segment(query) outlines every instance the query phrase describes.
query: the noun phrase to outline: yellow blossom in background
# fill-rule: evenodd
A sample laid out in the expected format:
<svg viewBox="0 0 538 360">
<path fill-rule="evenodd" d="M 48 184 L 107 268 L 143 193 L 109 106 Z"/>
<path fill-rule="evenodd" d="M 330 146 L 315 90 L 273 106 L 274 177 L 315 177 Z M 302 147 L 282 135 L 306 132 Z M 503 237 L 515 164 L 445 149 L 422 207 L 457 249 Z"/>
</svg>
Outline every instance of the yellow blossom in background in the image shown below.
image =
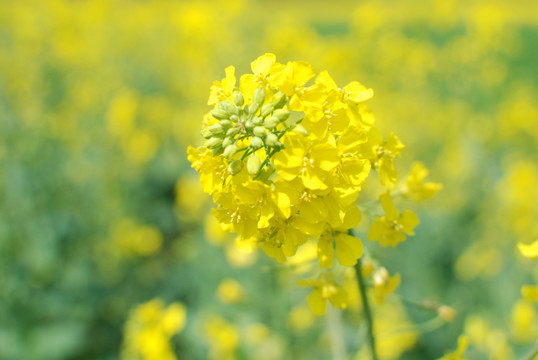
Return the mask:
<svg viewBox="0 0 538 360">
<path fill-rule="evenodd" d="M 537 258 L 538 256 L 538 240 L 535 240 L 532 244 L 528 245 L 522 243 L 518 243 L 518 247 L 522 255 L 529 258 Z"/>
<path fill-rule="evenodd" d="M 206 204 L 206 197 L 200 185 L 199 179 L 193 176 L 182 176 L 175 184 L 177 212 L 179 216 L 184 217 L 188 220 L 194 220 L 199 218 L 204 215 L 204 208 Z"/>
<path fill-rule="evenodd" d="M 538 338 L 538 313 L 534 304 L 523 300 L 519 300 L 514 305 L 512 309 L 510 327 L 511 333 L 519 343 L 528 343 L 530 344 Z"/>
<path fill-rule="evenodd" d="M 521 293 L 523 297 L 526 301 L 538 303 L 538 285 L 527 285 L 522 287 L 521 292 Z"/>
<path fill-rule="evenodd" d="M 292 328 L 301 331 L 303 331 L 311 327 L 315 320 L 311 310 L 309 308 L 302 306 L 294 307 L 289 314 L 288 318 L 288 322 Z"/>
<path fill-rule="evenodd" d="M 112 236 L 115 246 L 117 246 L 121 252 L 129 256 L 148 256 L 160 250 L 163 241 L 162 236 L 156 228 L 144 225 L 140 225 L 129 219 L 122 219 L 113 230 Z"/>
<path fill-rule="evenodd" d="M 209 359 L 229 360 L 236 359 L 235 353 L 239 344 L 239 332 L 237 328 L 222 318 L 216 316 L 208 319 L 204 322 L 204 336 L 210 347 Z"/>
<path fill-rule="evenodd" d="M 160 359 L 167 360 L 177 360 L 171 342 L 171 337 L 179 332 L 184 328 L 186 321 L 186 310 L 184 305 L 178 302 L 173 303 L 166 307 L 163 301 L 159 299 L 155 299 L 141 305 L 132 311 L 124 327 L 124 338 L 121 355 L 122 359 L 127 359 L 156 360 Z"/>
<path fill-rule="evenodd" d="M 430 182 L 425 182 L 426 177 L 428 176 L 429 172 L 426 168 L 423 163 L 419 162 L 414 162 L 411 167 L 410 173 L 408 177 L 405 181 L 404 187 L 402 191 L 403 195 L 412 198 L 416 202 L 429 199 L 433 197 L 438 191 L 442 189 L 442 185 L 438 183 Z"/>
<path fill-rule="evenodd" d="M 241 301 L 244 297 L 244 292 L 243 288 L 240 283 L 232 279 L 224 279 L 219 285 L 217 289 L 217 295 L 220 301 L 224 303 L 236 303 Z"/>
</svg>

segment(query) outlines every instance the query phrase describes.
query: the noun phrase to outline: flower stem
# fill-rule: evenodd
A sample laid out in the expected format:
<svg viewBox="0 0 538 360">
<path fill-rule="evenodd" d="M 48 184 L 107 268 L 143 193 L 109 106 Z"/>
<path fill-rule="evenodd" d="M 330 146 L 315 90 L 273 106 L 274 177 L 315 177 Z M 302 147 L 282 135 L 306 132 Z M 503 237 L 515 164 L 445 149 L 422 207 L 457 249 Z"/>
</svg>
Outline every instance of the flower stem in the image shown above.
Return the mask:
<svg viewBox="0 0 538 360">
<path fill-rule="evenodd" d="M 366 287 L 365 280 L 362 274 L 362 258 L 360 258 L 355 266 L 355 270 L 360 294 L 362 301 L 364 314 L 367 322 L 368 334 L 368 340 L 373 360 L 378 360 L 375 343 L 375 338 L 373 328 L 373 317 L 366 291 Z M 351 228 L 348 235 L 355 236 L 354 232 Z"/>
</svg>

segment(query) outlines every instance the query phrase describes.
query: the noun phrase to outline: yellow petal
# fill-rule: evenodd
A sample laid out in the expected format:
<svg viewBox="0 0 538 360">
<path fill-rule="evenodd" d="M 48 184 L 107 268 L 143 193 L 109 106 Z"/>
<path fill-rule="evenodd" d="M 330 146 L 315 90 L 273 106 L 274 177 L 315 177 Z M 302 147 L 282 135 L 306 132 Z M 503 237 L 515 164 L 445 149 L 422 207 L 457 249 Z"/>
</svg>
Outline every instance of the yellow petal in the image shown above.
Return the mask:
<svg viewBox="0 0 538 360">
<path fill-rule="evenodd" d="M 313 313 L 317 315 L 321 315 L 325 313 L 326 311 L 326 299 L 323 298 L 319 289 L 315 289 L 308 295 L 307 300 L 307 302 L 309 306 Z"/>
<path fill-rule="evenodd" d="M 351 205 L 346 208 L 345 214 L 344 218 L 343 223 L 339 229 L 344 230 L 348 230 L 358 225 L 360 221 L 361 217 L 361 214 L 356 204 L 352 203 Z"/>
<path fill-rule="evenodd" d="M 419 224 L 419 220 L 416 214 L 410 210 L 405 210 L 407 211 L 404 211 L 400 219 L 400 223 L 403 227 L 403 231 L 409 235 L 414 235 L 414 233 L 413 229 Z"/>
<path fill-rule="evenodd" d="M 344 100 L 351 101 L 355 103 L 363 102 L 368 100 L 372 98 L 374 94 L 373 90 L 367 88 L 358 82 L 354 81 L 346 85 L 343 90 L 344 92 Z"/>
<path fill-rule="evenodd" d="M 293 73 L 293 77 L 297 85 L 302 85 L 315 76 L 315 72 L 310 64 L 304 61 L 294 61 L 292 63 Z"/>
<path fill-rule="evenodd" d="M 336 236 L 335 240 L 336 248 L 336 256 L 340 264 L 344 266 L 352 266 L 356 264 L 358 258 L 362 257 L 363 250 L 363 246 L 361 241 L 357 238 L 344 233 L 341 233 Z"/>
<path fill-rule="evenodd" d="M 275 54 L 267 53 L 259 57 L 251 63 L 251 68 L 253 73 L 256 74 L 260 74 L 264 76 L 268 74 L 271 67 L 275 62 L 276 58 Z"/>
<path fill-rule="evenodd" d="M 327 90 L 336 90 L 339 88 L 338 87 L 332 78 L 326 70 L 324 70 L 319 73 L 316 79 L 316 84 L 320 84 L 327 88 Z"/>
<path fill-rule="evenodd" d="M 348 295 L 346 291 L 338 286 L 336 293 L 329 298 L 330 301 L 333 307 L 343 309 L 347 308 L 348 299 Z"/>
<path fill-rule="evenodd" d="M 309 189 L 314 190 L 322 190 L 327 189 L 328 186 L 319 178 L 317 173 L 311 169 L 306 167 L 306 171 L 302 172 L 301 180 L 302 180 L 304 186 Z"/>
<path fill-rule="evenodd" d="M 399 213 L 395 207 L 393 203 L 389 192 L 380 195 L 379 199 L 384 210 L 386 217 L 388 221 L 393 221 L 398 219 L 399 217 Z"/>
<path fill-rule="evenodd" d="M 375 221 L 372 224 L 369 231 L 367 236 L 370 241 L 380 240 L 386 233 L 387 229 L 386 222 L 385 218 L 380 218 Z"/>
<path fill-rule="evenodd" d="M 317 252 L 319 262 L 321 268 L 330 268 L 333 266 L 334 254 L 334 250 L 333 243 L 332 239 L 328 236 L 324 236 L 319 239 L 318 243 Z"/>
<path fill-rule="evenodd" d="M 319 168 L 325 171 L 330 172 L 340 164 L 340 158 L 337 149 L 328 144 L 318 144 L 313 147 L 310 152 L 311 158 L 318 164 Z"/>
</svg>

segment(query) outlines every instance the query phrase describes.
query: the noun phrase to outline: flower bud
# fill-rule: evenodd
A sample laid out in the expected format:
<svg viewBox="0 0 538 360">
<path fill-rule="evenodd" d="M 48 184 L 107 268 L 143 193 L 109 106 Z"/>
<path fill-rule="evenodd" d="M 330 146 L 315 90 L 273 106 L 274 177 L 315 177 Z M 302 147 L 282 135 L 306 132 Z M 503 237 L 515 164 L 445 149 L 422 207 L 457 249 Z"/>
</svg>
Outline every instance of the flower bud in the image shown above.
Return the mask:
<svg viewBox="0 0 538 360">
<path fill-rule="evenodd" d="M 223 139 L 218 137 L 212 137 L 207 141 L 206 146 L 209 148 L 216 148 L 222 145 Z"/>
<path fill-rule="evenodd" d="M 226 100 L 224 100 L 219 103 L 219 108 L 223 110 L 229 114 L 232 114 L 236 113 L 236 108 L 233 104 Z"/>
<path fill-rule="evenodd" d="M 263 125 L 268 129 L 273 129 L 279 124 L 280 120 L 277 118 L 273 116 L 271 116 L 265 120 Z"/>
<path fill-rule="evenodd" d="M 260 113 L 262 117 L 265 117 L 270 114 L 273 110 L 273 105 L 271 104 L 265 104 L 261 109 L 261 113 Z"/>
<path fill-rule="evenodd" d="M 264 103 L 265 99 L 265 94 L 266 96 L 265 90 L 263 87 L 259 87 L 259 88 L 255 90 L 254 95 L 254 102 L 258 104 L 260 106 Z"/>
<path fill-rule="evenodd" d="M 442 305 L 438 307 L 437 312 L 439 316 L 440 317 L 446 321 L 449 322 L 453 321 L 456 315 L 456 310 L 450 307 L 445 305 Z"/>
<path fill-rule="evenodd" d="M 240 130 L 240 129 L 236 127 L 231 127 L 233 128 L 228 129 L 226 133 L 226 136 L 228 136 L 232 137 L 237 134 Z"/>
<path fill-rule="evenodd" d="M 214 157 L 218 156 L 222 154 L 223 150 L 222 146 L 218 146 L 212 149 L 212 154 Z"/>
<path fill-rule="evenodd" d="M 250 114 L 254 114 L 259 110 L 260 106 L 261 105 L 256 102 L 254 102 L 249 106 L 248 111 Z"/>
<path fill-rule="evenodd" d="M 294 126 L 292 130 L 296 132 L 297 133 L 301 134 L 305 136 L 308 136 L 308 132 L 307 131 L 302 125 L 298 124 Z"/>
<path fill-rule="evenodd" d="M 242 93 L 238 91 L 235 91 L 233 94 L 233 100 L 236 105 L 240 107 L 243 106 L 244 102 L 244 97 Z"/>
<path fill-rule="evenodd" d="M 253 176 L 257 174 L 260 168 L 261 164 L 259 157 L 254 154 L 248 158 L 247 163 L 247 172 L 251 175 Z"/>
<path fill-rule="evenodd" d="M 254 136 L 251 140 L 250 146 L 256 149 L 257 149 L 263 146 L 263 142 L 261 138 L 260 137 Z"/>
<path fill-rule="evenodd" d="M 245 124 L 245 126 L 248 130 L 252 130 L 253 129 L 255 125 L 254 124 L 251 120 L 247 120 Z"/>
<path fill-rule="evenodd" d="M 273 116 L 277 118 L 281 121 L 285 121 L 289 117 L 290 113 L 288 110 L 282 109 L 278 109 L 273 112 Z"/>
<path fill-rule="evenodd" d="M 234 142 L 233 138 L 229 137 L 227 137 L 223 140 L 222 145 L 225 149 L 228 145 L 230 145 Z"/>
<path fill-rule="evenodd" d="M 252 119 L 252 123 L 257 126 L 262 124 L 263 120 L 260 118 L 256 116 L 255 115 Z"/>
<path fill-rule="evenodd" d="M 239 117 L 236 115 L 231 115 L 230 117 L 230 121 L 234 122 L 238 122 L 239 121 Z"/>
<path fill-rule="evenodd" d="M 266 134 L 266 129 L 264 127 L 260 126 L 255 126 L 253 130 L 253 134 L 259 137 L 264 137 Z"/>
<path fill-rule="evenodd" d="M 273 96 L 272 103 L 275 109 L 279 109 L 283 107 L 286 103 L 287 102 L 287 98 L 285 94 L 284 93 L 279 91 L 278 93 Z"/>
<path fill-rule="evenodd" d="M 215 134 L 223 133 L 223 126 L 222 128 L 221 124 L 215 124 L 210 126 L 209 126 L 206 128 L 210 133 Z"/>
<path fill-rule="evenodd" d="M 229 128 L 232 124 L 233 123 L 229 120 L 225 119 L 220 121 L 220 126 L 225 129 Z"/>
<path fill-rule="evenodd" d="M 243 161 L 238 159 L 238 160 L 233 161 L 229 164 L 228 169 L 228 171 L 231 173 L 229 174 L 235 175 L 239 173 L 243 168 L 244 164 L 243 165 Z"/>
<path fill-rule="evenodd" d="M 234 144 L 233 144 L 226 146 L 224 149 L 223 156 L 229 158 L 236 154 L 238 149 L 236 145 Z"/>
<path fill-rule="evenodd" d="M 268 146 L 276 146 L 278 143 L 278 136 L 273 133 L 270 132 L 269 134 L 268 132 L 265 138 L 265 144 Z"/>
<path fill-rule="evenodd" d="M 221 109 L 216 109 L 212 111 L 211 110 L 211 115 L 217 119 L 221 120 L 223 119 L 227 119 L 229 115 L 227 112 Z"/>
</svg>

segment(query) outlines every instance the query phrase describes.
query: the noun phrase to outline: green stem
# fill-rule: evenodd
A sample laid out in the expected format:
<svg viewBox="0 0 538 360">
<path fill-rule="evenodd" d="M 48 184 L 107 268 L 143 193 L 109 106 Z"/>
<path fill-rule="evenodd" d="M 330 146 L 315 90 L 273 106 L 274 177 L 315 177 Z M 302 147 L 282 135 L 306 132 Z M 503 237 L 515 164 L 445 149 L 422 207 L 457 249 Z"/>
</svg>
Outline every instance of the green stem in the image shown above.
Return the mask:
<svg viewBox="0 0 538 360">
<path fill-rule="evenodd" d="M 366 285 L 365 280 L 362 274 L 362 258 L 360 258 L 355 266 L 355 270 L 360 294 L 362 300 L 364 313 L 367 322 L 368 336 L 368 340 L 373 360 L 378 360 L 375 343 L 376 343 L 373 327 L 374 327 L 372 311 L 371 310 L 367 295 L 366 289 Z M 355 236 L 354 232 L 351 228 L 348 235 Z"/>
<path fill-rule="evenodd" d="M 535 358 L 538 354 L 538 341 L 533 348 L 520 360 L 530 360 L 535 359 Z"/>
</svg>

